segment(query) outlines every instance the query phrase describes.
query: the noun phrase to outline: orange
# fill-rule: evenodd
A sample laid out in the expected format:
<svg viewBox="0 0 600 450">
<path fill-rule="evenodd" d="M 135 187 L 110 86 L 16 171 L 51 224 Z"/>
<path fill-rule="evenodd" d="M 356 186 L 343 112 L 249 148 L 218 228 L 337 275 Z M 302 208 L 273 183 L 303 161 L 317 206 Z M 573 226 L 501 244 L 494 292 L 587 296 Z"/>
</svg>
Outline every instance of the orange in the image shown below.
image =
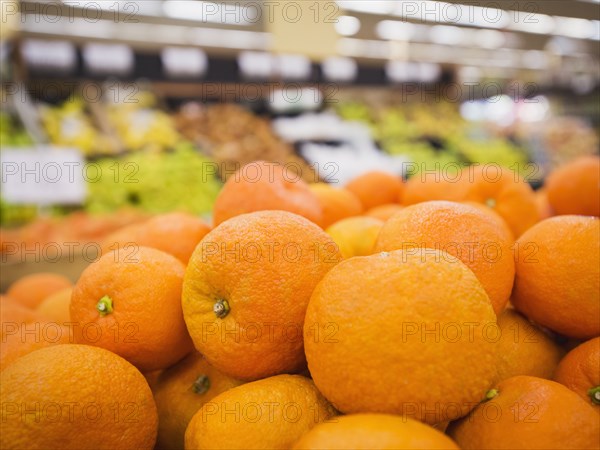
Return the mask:
<svg viewBox="0 0 600 450">
<path fill-rule="evenodd" d="M 536 322 L 557 332 L 573 338 L 584 339 L 600 335 L 600 245 L 600 219 L 581 216 L 558 216 L 544 220 L 533 227 L 520 237 L 515 244 L 516 277 L 511 301 L 517 310 Z"/>
<path fill-rule="evenodd" d="M 368 210 L 377 206 L 392 203 L 398 203 L 401 201 L 404 188 L 404 184 L 401 178 L 392 174 L 380 171 L 370 171 L 351 180 L 345 187 L 349 191 L 356 195 L 362 204 L 364 209 Z"/>
<path fill-rule="evenodd" d="M 2 334 L 0 348 L 0 370 L 3 370 L 21 357 L 36 350 L 53 345 L 73 343 L 74 339 L 71 331 L 68 327 L 62 326 L 54 322 L 31 322 L 16 328 Z"/>
<path fill-rule="evenodd" d="M 186 213 L 175 212 L 167 214 L 159 215 L 141 224 L 136 223 L 121 229 L 106 238 L 102 245 L 103 254 L 114 249 L 127 254 L 134 253 L 136 246 L 145 246 L 161 250 L 176 257 L 186 265 L 196 246 L 205 235 L 210 231 L 210 227 L 201 219 Z"/>
<path fill-rule="evenodd" d="M 203 239 L 194 253 L 187 268 L 183 288 L 183 308 L 186 324 L 198 351 L 203 354 L 209 363 L 228 375 L 245 380 L 257 379 L 281 373 L 300 372 L 305 366 L 302 333 L 302 326 L 307 305 L 314 288 L 321 279 L 341 258 L 336 245 L 323 230 L 303 217 L 284 211 L 262 211 L 235 217 L 219 225 Z"/>
<path fill-rule="evenodd" d="M 208 364 L 200 354 L 193 352 L 177 364 L 161 372 L 152 388 L 159 416 L 159 424 L 157 442 L 157 449 L 184 449 L 184 435 L 189 422 L 197 411 L 205 404 L 221 393 L 243 383 L 242 382 L 223 374 Z"/>
<path fill-rule="evenodd" d="M 545 219 L 553 216 L 554 214 L 548 198 L 548 194 L 546 190 L 542 188 L 535 191 L 535 195 L 536 201 L 540 215 L 540 221 Z"/>
<path fill-rule="evenodd" d="M 555 373 L 554 379 L 572 390 L 589 403 L 590 402 L 595 405 L 600 405 L 600 337 L 596 337 L 579 345 L 579 346 L 569 352 L 560 362 Z M 596 410 L 600 412 L 600 406 L 595 406 Z"/>
<path fill-rule="evenodd" d="M 503 381 L 486 395 L 490 400 L 479 405 L 466 417 L 459 421 L 451 424 L 447 432 L 458 444 L 463 449 L 491 450 L 546 449 L 599 449 L 600 417 L 594 409 L 566 387 L 552 381 L 528 376 L 516 376 Z"/>
<path fill-rule="evenodd" d="M 530 322 L 523 316 L 512 308 L 507 308 L 498 318 L 498 324 L 500 331 L 498 347 L 498 358 L 496 382 L 518 375 L 529 375 L 541 378 L 552 379 L 553 374 L 563 354 L 561 347 L 547 334 Z"/>
<path fill-rule="evenodd" d="M 51 320 L 37 311 L 26 307 L 8 297 L 3 296 L 0 305 L 0 319 L 2 326 L 2 334 L 10 333 L 12 329 L 15 329 L 23 324 L 36 322 L 45 323 Z"/>
<path fill-rule="evenodd" d="M 153 449 L 157 427 L 157 413 L 150 389 L 141 373 L 125 360 L 106 350 L 90 346 L 74 345 L 58 345 L 36 351 L 21 358 L 1 373 L 0 394 L 2 405 L 2 432 L 0 436 L 0 447 L 4 449 L 124 449 Z"/>
<path fill-rule="evenodd" d="M 70 308 L 71 320 L 77 325 L 74 329 L 76 342 L 99 346 L 117 353 L 145 372 L 167 367 L 177 362 L 193 349 L 192 343 L 186 329 L 181 308 L 181 292 L 185 266 L 173 256 L 158 250 L 146 247 L 139 247 L 133 256 L 125 255 L 121 252 L 109 252 L 86 268 L 74 288 Z"/>
<path fill-rule="evenodd" d="M 577 159 L 555 170 L 548 176 L 545 184 L 550 205 L 558 215 L 569 214 L 581 215 L 600 216 L 600 156 L 585 156 Z"/>
<path fill-rule="evenodd" d="M 331 406 L 318 391 L 311 380 L 299 375 L 278 375 L 233 388 L 215 397 L 196 413 L 189 424 L 185 436 L 185 449 L 288 449 L 304 434 L 316 424 L 332 417 L 336 413 Z"/>
<path fill-rule="evenodd" d="M 318 424 L 307 433 L 293 446 L 293 450 L 320 450 L 324 449 L 337 450 L 369 450 L 378 449 L 382 450 L 415 449 L 431 450 L 436 449 L 460 449 L 455 443 L 441 432 L 427 425 L 409 418 L 384 414 L 355 414 L 337 417 L 329 421 Z"/>
<path fill-rule="evenodd" d="M 31 308 L 35 308 L 48 296 L 72 285 L 71 281 L 64 276 L 52 273 L 35 273 L 21 278 L 12 284 L 5 295 L 25 306 Z"/>
<path fill-rule="evenodd" d="M 469 205 L 478 209 L 485 214 L 491 219 L 497 223 L 505 232 L 509 236 L 510 236 L 512 241 L 514 241 L 514 236 L 511 229 L 503 218 L 493 209 L 489 207 L 484 204 L 472 201 L 465 201 L 461 203 Z"/>
<path fill-rule="evenodd" d="M 481 166 L 471 166 L 463 171 L 461 175 L 461 184 L 467 184 L 467 189 L 464 200 L 480 202 L 495 210 L 506 222 L 512 231 L 515 237 L 519 237 L 522 233 L 540 220 L 540 216 L 534 192 L 530 186 L 513 171 L 503 168 L 496 164 L 488 164 Z"/>
<path fill-rule="evenodd" d="M 381 220 L 385 222 L 398 212 L 403 209 L 403 206 L 396 204 L 384 204 L 386 205 L 381 205 L 373 208 L 367 211 L 364 215 L 371 217 Z"/>
<path fill-rule="evenodd" d="M 320 225 L 325 228 L 338 221 L 345 218 L 360 215 L 363 210 L 362 205 L 358 198 L 348 190 L 334 187 L 324 183 L 317 183 L 309 185 L 312 192 L 318 197 L 322 210 L 323 217 Z"/>
<path fill-rule="evenodd" d="M 462 174 L 447 174 L 442 171 L 437 172 L 424 172 L 411 176 L 406 183 L 402 203 L 404 205 L 411 205 L 427 201 L 439 200 L 454 201 L 463 201 L 466 195 L 467 185 L 462 179 Z"/>
<path fill-rule="evenodd" d="M 372 256 L 351 258 L 340 263 L 326 275 L 314 291 L 307 310 L 304 328 L 305 348 L 310 373 L 317 387 L 336 408 L 344 413 L 371 412 L 399 414 L 433 424 L 463 416 L 482 398 L 496 374 L 495 361 L 496 343 L 490 338 L 497 334 L 496 318 L 487 294 L 473 273 L 459 260 L 444 252 L 431 249 L 418 254 L 400 251 L 378 253 Z"/>
<path fill-rule="evenodd" d="M 47 297 L 36 309 L 37 312 L 62 325 L 70 321 L 70 302 L 73 289 L 72 287 L 68 287 Z"/>
<path fill-rule="evenodd" d="M 341 220 L 329 227 L 326 231 L 329 236 L 335 241 L 343 257 L 347 258 L 355 256 L 366 256 L 373 253 L 376 241 L 384 222 L 376 218 L 360 216 Z"/>
<path fill-rule="evenodd" d="M 507 229 L 480 209 L 464 204 L 442 201 L 430 201 L 407 207 L 385 223 L 381 230 L 375 247 L 375 251 L 387 251 L 400 249 L 415 253 L 424 248 L 442 250 L 458 258 L 472 270 L 484 287 L 492 303 L 495 313 L 499 314 L 507 304 L 511 292 L 514 275 L 514 264 L 511 246 L 512 238 Z"/>
<path fill-rule="evenodd" d="M 287 167 L 262 161 L 257 161 L 244 166 L 228 179 L 224 185 L 215 202 L 213 212 L 213 219 L 215 226 L 230 218 L 246 213 L 265 210 L 284 210 L 303 216 L 315 223 L 321 225 L 323 216 L 319 199 L 299 176 Z"/>
</svg>

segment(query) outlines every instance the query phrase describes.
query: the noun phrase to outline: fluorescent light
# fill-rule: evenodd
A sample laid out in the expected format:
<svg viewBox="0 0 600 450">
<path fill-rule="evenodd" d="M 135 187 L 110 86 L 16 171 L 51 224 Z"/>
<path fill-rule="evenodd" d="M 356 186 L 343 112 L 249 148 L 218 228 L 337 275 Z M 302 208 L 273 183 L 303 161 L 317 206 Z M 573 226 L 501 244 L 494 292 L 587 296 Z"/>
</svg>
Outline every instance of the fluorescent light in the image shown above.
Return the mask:
<svg viewBox="0 0 600 450">
<path fill-rule="evenodd" d="M 339 0 L 337 3 L 342 10 L 359 12 L 364 13 L 387 15 L 391 13 L 395 6 L 395 0 Z"/>
<path fill-rule="evenodd" d="M 335 24 L 335 28 L 338 33 L 343 36 L 351 36 L 356 34 L 360 30 L 361 24 L 359 19 L 353 16 L 340 16 Z"/>
<path fill-rule="evenodd" d="M 516 11 L 513 11 L 514 16 L 514 20 L 512 20 L 508 28 L 529 33 L 542 34 L 552 34 L 555 28 L 555 22 L 554 17 L 543 14 L 528 13 Z"/>
<path fill-rule="evenodd" d="M 564 36 L 583 39 L 593 39 L 596 35 L 596 29 L 597 29 L 592 21 L 586 19 L 559 17 L 556 20 L 556 33 Z"/>
<path fill-rule="evenodd" d="M 205 1 L 173 0 L 167 0 L 163 2 L 163 11 L 166 16 L 177 19 L 196 21 L 206 23 L 215 23 L 227 25 L 239 25 L 246 26 L 256 22 L 260 15 L 256 11 L 256 7 L 252 6 L 244 6 L 239 4 L 223 3 L 217 3 Z"/>
</svg>

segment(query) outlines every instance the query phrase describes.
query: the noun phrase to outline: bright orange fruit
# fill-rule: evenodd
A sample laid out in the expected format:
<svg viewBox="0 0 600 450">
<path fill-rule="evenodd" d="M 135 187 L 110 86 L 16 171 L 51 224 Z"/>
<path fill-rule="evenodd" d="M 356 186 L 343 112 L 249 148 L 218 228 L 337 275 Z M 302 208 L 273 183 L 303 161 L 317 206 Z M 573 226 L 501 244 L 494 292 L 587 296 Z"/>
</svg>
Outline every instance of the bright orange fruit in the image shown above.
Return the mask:
<svg viewBox="0 0 600 450">
<path fill-rule="evenodd" d="M 487 397 L 491 399 L 480 404 L 466 417 L 449 425 L 447 432 L 458 444 L 462 449 L 492 450 L 503 449 L 509 450 L 530 449 L 599 449 L 600 417 L 593 408 L 574 393 L 559 383 L 539 378 L 526 376 L 517 376 L 505 380 L 489 391 Z"/>
<path fill-rule="evenodd" d="M 321 225 L 323 219 L 321 205 L 318 198 L 300 177 L 288 168 L 277 164 L 261 161 L 257 161 L 244 166 L 227 180 L 215 202 L 213 212 L 213 220 L 215 226 L 230 218 L 247 213 L 266 210 L 284 210 L 303 216 L 315 223 Z"/>
<path fill-rule="evenodd" d="M 553 171 L 547 178 L 545 185 L 549 202 L 556 214 L 562 215 L 566 214 L 600 216 L 600 156 L 584 156 Z"/>
<path fill-rule="evenodd" d="M 14 282 L 9 288 L 6 293 L 8 297 L 29 308 L 35 308 L 46 298 L 50 295 L 68 287 L 72 287 L 71 281 L 63 275 L 52 273 L 36 273 L 22 277 Z"/>
<path fill-rule="evenodd" d="M 143 371 L 150 371 L 171 366 L 192 350 L 193 346 L 185 326 L 181 305 L 181 293 L 185 266 L 173 256 L 158 250 L 140 246 L 133 255 L 125 255 L 121 252 L 109 252 L 86 268 L 74 288 L 70 308 L 71 320 L 77 325 L 74 329 L 76 342 L 102 347 L 112 351 L 123 357 Z"/>
<path fill-rule="evenodd" d="M 523 234 L 515 243 L 516 277 L 511 301 L 515 308 L 536 322 L 566 336 L 582 339 L 591 338 L 600 335 L 600 249 L 600 218 L 577 216 L 557 216 L 542 221 Z"/>
<path fill-rule="evenodd" d="M 600 412 L 600 379 L 600 337 L 596 337 L 579 345 L 568 353 L 560 362 L 555 372 L 554 379 L 572 390 L 585 400 L 595 405 L 595 409 Z"/>
<path fill-rule="evenodd" d="M 368 210 L 377 206 L 392 203 L 399 203 L 402 198 L 404 188 L 404 184 L 401 178 L 386 172 L 378 171 L 370 171 L 351 180 L 344 188 L 356 195 L 362 203 L 364 209 Z"/>
<path fill-rule="evenodd" d="M 360 215 L 363 210 L 362 205 L 358 198 L 348 190 L 334 187 L 324 183 L 317 183 L 309 185 L 311 190 L 318 198 L 322 208 L 323 217 L 320 225 L 325 228 L 338 221 L 350 217 Z"/>
<path fill-rule="evenodd" d="M 432 201 L 406 207 L 385 223 L 380 232 L 375 247 L 375 251 L 388 251 L 400 249 L 415 253 L 425 249 L 435 249 L 445 251 L 458 258 L 473 271 L 486 290 L 496 313 L 499 314 L 507 304 L 511 293 L 514 275 L 514 264 L 512 250 L 512 237 L 506 228 L 477 208 L 464 204 L 442 201 Z"/>
<path fill-rule="evenodd" d="M 299 375 L 280 375 L 248 383 L 228 390 L 215 397 L 195 414 L 187 428 L 185 436 L 185 449 L 289 449 L 301 436 L 318 423 L 326 420 L 334 415 L 335 411 L 319 392 L 311 380 Z"/>
<path fill-rule="evenodd" d="M 371 256 L 351 258 L 340 263 L 325 275 L 314 291 L 307 310 L 304 328 L 305 350 L 311 375 L 318 388 L 337 409 L 345 413 L 380 412 L 403 415 L 430 423 L 437 423 L 458 418 L 467 413 L 482 398 L 495 376 L 496 343 L 486 335 L 494 337 L 497 333 L 496 318 L 490 301 L 483 287 L 467 266 L 447 253 L 433 250 L 417 254 L 399 251 L 377 253 Z"/>
<path fill-rule="evenodd" d="M 316 225 L 297 215 L 283 211 L 261 211 L 232 218 L 214 229 L 199 244 L 188 265 L 183 286 L 183 309 L 186 323 L 197 350 L 204 355 L 209 363 L 230 376 L 247 380 L 262 378 L 275 374 L 301 371 L 305 366 L 302 335 L 302 326 L 307 305 L 314 288 L 326 272 L 336 265 L 341 258 L 336 245 L 326 233 Z"/>
<path fill-rule="evenodd" d="M 241 384 L 241 381 L 223 374 L 210 365 L 199 353 L 193 352 L 175 365 L 161 372 L 151 387 L 154 395 L 159 417 L 159 424 L 156 448 L 164 450 L 184 449 L 184 437 L 187 426 L 194 415 L 203 405 L 209 402 L 216 396 L 225 391 Z"/>
<path fill-rule="evenodd" d="M 151 391 L 141 373 L 133 366 L 115 354 L 101 348 L 79 345 L 57 345 L 33 352 L 19 359 L 0 374 L 0 397 L 2 401 L 2 432 L 0 436 L 0 446 L 4 449 L 108 449 L 153 449 L 157 427 L 157 414 Z"/>
<path fill-rule="evenodd" d="M 378 449 L 382 450 L 417 449 L 429 450 L 440 449 L 460 449 L 455 443 L 441 432 L 427 425 L 409 418 L 384 414 L 352 414 L 334 418 L 330 421 L 318 424 L 307 433 L 293 446 L 293 450 L 369 450 Z"/>
</svg>

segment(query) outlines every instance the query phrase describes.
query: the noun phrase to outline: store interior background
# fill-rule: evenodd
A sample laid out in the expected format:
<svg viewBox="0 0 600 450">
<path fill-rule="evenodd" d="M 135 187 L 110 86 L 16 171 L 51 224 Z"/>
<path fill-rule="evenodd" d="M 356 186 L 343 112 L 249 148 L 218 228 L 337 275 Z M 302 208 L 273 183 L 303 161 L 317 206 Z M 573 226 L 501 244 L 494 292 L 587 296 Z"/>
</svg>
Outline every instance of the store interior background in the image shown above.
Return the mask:
<svg viewBox="0 0 600 450">
<path fill-rule="evenodd" d="M 550 169 L 582 155 L 597 154 L 600 123 L 600 3 L 594 0 L 505 2 L 335 1 L 208 2 L 203 1 L 2 1 L 0 145 L 3 164 L 20 151 L 42 153 L 41 161 L 78 161 L 87 171 L 74 171 L 82 183 L 49 185 L 45 192 L 24 193 L 3 178 L 0 217 L 4 241 L 37 242 L 89 241 L 150 214 L 179 210 L 210 218 L 211 207 L 223 181 L 246 162 L 262 159 L 289 165 L 305 180 L 341 184 L 367 170 L 386 170 L 406 177 L 439 167 L 451 170 L 470 164 L 497 164 L 515 169 L 538 189 Z"/>
</svg>

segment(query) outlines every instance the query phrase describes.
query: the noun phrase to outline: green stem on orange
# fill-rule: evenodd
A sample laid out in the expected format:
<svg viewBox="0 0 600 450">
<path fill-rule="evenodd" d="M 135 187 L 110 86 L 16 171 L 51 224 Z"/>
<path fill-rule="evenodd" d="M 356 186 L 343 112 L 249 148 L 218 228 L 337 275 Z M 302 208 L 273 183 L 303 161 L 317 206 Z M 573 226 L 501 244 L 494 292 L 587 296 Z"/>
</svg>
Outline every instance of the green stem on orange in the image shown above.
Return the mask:
<svg viewBox="0 0 600 450">
<path fill-rule="evenodd" d="M 600 386 L 596 386 L 596 387 L 589 389 L 588 392 L 587 392 L 591 399 L 594 404 L 600 405 Z"/>
<path fill-rule="evenodd" d="M 203 394 L 209 390 L 210 386 L 210 380 L 208 376 L 203 374 L 202 374 L 195 380 L 192 386 L 192 389 L 194 393 L 199 394 Z"/>
<path fill-rule="evenodd" d="M 96 306 L 97 311 L 99 312 L 101 316 L 105 316 L 113 312 L 113 305 L 112 300 L 108 295 L 104 295 L 98 302 Z"/>
<path fill-rule="evenodd" d="M 490 389 L 486 394 L 484 399 L 483 401 L 485 402 L 491 400 L 496 397 L 499 393 L 500 392 L 496 389 Z"/>
<path fill-rule="evenodd" d="M 220 299 L 213 305 L 213 310 L 217 318 L 221 318 L 221 319 L 227 316 L 230 310 L 229 304 L 228 304 L 227 300 L 221 299 Z"/>
</svg>

